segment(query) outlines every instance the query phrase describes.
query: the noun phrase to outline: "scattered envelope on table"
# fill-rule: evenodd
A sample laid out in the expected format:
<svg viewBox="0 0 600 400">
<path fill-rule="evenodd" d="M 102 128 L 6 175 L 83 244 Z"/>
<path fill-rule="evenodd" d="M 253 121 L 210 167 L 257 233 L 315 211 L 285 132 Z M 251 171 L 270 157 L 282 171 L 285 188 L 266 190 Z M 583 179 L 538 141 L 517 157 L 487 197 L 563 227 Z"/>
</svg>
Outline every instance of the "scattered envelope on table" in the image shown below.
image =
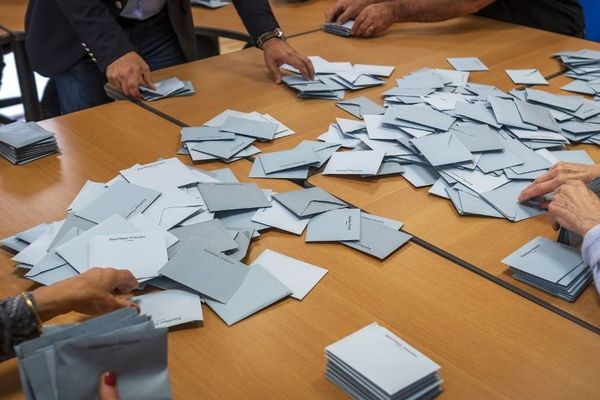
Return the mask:
<svg viewBox="0 0 600 400">
<path fill-rule="evenodd" d="M 229 159 L 251 145 L 255 140 L 254 138 L 250 137 L 236 135 L 233 140 L 220 140 L 204 141 L 196 143 L 191 142 L 192 145 L 188 147 L 192 153 L 194 151 L 224 159 Z"/>
<path fill-rule="evenodd" d="M 400 247 L 410 240 L 413 236 L 400 231 L 401 223 L 395 221 L 361 212 L 360 227 L 360 239 L 357 241 L 346 241 L 341 243 L 345 245 L 376 257 L 382 260 L 387 257 Z"/>
<path fill-rule="evenodd" d="M 257 264 L 250 268 L 244 280 L 239 288 L 225 304 L 209 299 L 205 299 L 207 305 L 222 319 L 230 326 L 280 300 L 292 294 L 292 291 L 264 268 Z"/>
<path fill-rule="evenodd" d="M 179 242 L 169 249 L 169 258 L 171 258 L 186 242 L 192 238 L 198 239 L 202 241 L 202 247 L 220 252 L 225 252 L 237 249 L 237 244 L 225 227 L 220 219 L 211 220 L 185 226 L 173 228 L 169 232 L 178 238 Z"/>
<path fill-rule="evenodd" d="M 170 158 L 143 165 L 137 165 L 125 170 L 119 172 L 129 183 L 149 188 L 157 188 L 167 186 L 186 186 L 197 182 L 196 177 L 190 172 L 189 168 L 182 163 L 178 158 Z"/>
<path fill-rule="evenodd" d="M 175 256 L 160 270 L 160 274 L 169 278 L 221 303 L 226 303 L 238 289 L 248 272 L 248 268 L 242 263 L 223 254 L 204 248 L 202 239 L 192 237 L 180 248 Z"/>
<path fill-rule="evenodd" d="M 273 140 L 276 133 L 277 133 L 278 123 L 269 121 L 261 121 L 248 119 L 234 116 L 229 116 L 225 121 L 221 129 L 221 130 L 234 133 L 240 135 L 247 136 L 263 140 Z"/>
<path fill-rule="evenodd" d="M 291 211 L 298 217 L 305 217 L 333 210 L 347 207 L 346 203 L 318 187 L 304 189 L 283 193 L 273 194 L 273 198 L 278 202 Z"/>
<path fill-rule="evenodd" d="M 252 218 L 252 221 L 256 222 L 272 227 L 293 233 L 300 236 L 309 222 L 310 217 L 299 217 L 275 200 L 272 200 L 272 207 L 268 208 L 262 208 L 256 211 Z"/>
<path fill-rule="evenodd" d="M 202 126 L 200 127 L 183 127 L 181 130 L 181 142 L 196 142 L 216 140 L 232 140 L 235 138 L 235 134 L 231 132 L 222 131 L 219 127 L 214 127 Z"/>
<path fill-rule="evenodd" d="M 358 118 L 363 119 L 364 115 L 375 115 L 384 114 L 386 110 L 385 107 L 381 106 L 370 99 L 366 97 L 362 96 L 349 100 L 344 100 L 336 103 L 337 106 L 348 112 Z"/>
<path fill-rule="evenodd" d="M 292 291 L 291 297 L 301 300 L 308 294 L 325 275 L 328 271 L 325 269 L 282 254 L 268 249 L 266 249 L 257 257 L 251 265 L 251 269 L 255 265 L 260 265 L 286 286 Z"/>
<path fill-rule="evenodd" d="M 320 161 L 315 151 L 310 147 L 298 147 L 293 149 L 281 151 L 266 153 L 260 155 L 260 161 L 264 171 L 268 174 L 288 169 L 311 165 L 319 163 Z"/>
<path fill-rule="evenodd" d="M 250 183 L 204 183 L 198 185 L 202 197 L 205 201 L 208 208 L 211 212 L 233 210 L 238 210 L 256 208 L 271 207 L 270 203 L 263 193 L 256 184 Z"/>
<path fill-rule="evenodd" d="M 162 194 L 152 205 L 145 210 L 144 215 L 162 227 L 168 230 L 202 210 L 204 206 L 203 202 L 192 197 L 182 190 L 174 187 L 164 187 L 160 189 Z"/>
<path fill-rule="evenodd" d="M 548 85 L 548 82 L 537 69 L 525 69 L 515 70 L 507 69 L 505 72 L 515 84 L 532 85 Z"/>
<path fill-rule="evenodd" d="M 487 71 L 488 67 L 477 57 L 461 57 L 459 58 L 447 58 L 447 60 L 452 66 L 452 67 L 458 71 Z"/>
<path fill-rule="evenodd" d="M 347 208 L 345 209 L 333 210 L 317 215 L 310 219 L 307 227 L 306 242 L 329 241 L 352 241 L 360 239 L 361 225 L 360 210 Z"/>
<path fill-rule="evenodd" d="M 334 153 L 327 164 L 323 172 L 324 175 L 332 175 L 336 174 L 343 175 L 377 175 L 381 164 L 385 155 L 383 151 L 366 150 L 364 151 L 360 151 L 338 152 Z"/>
<path fill-rule="evenodd" d="M 146 315 L 150 316 L 155 327 L 160 328 L 164 328 L 184 324 L 189 322 L 202 321 L 203 317 L 201 302 L 199 295 L 182 290 L 174 289 L 171 289 L 132 297 L 130 300 L 136 303 L 140 309 L 140 315 Z"/>
<path fill-rule="evenodd" d="M 154 231 L 123 234 L 117 234 L 99 235 L 92 237 L 89 243 L 89 263 L 90 267 L 111 267 L 128 270 L 138 279 L 152 278 L 158 275 L 158 271 L 167 263 L 167 249 L 165 236 L 161 231 L 155 230 Z"/>
</svg>

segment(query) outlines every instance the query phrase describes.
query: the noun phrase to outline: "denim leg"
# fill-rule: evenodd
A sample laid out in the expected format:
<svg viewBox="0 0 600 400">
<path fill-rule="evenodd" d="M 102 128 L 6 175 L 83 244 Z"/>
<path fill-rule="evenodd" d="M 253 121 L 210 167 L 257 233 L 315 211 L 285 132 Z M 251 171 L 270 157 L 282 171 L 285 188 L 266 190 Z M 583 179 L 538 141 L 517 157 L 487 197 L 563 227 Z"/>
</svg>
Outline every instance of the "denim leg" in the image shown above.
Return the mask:
<svg viewBox="0 0 600 400">
<path fill-rule="evenodd" d="M 61 112 L 62 114 L 66 114 L 110 102 L 111 100 L 105 93 L 103 85 L 107 82 L 106 78 L 95 63 L 90 58 L 86 57 L 73 66 L 66 72 L 54 78 Z"/>
</svg>

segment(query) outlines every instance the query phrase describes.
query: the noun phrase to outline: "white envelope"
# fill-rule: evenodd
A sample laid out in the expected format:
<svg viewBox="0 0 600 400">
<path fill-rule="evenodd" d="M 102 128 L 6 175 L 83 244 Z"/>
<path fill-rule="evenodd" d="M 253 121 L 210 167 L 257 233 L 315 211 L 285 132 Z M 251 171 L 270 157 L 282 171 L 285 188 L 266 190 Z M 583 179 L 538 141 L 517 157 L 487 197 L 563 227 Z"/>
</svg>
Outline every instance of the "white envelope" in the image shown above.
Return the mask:
<svg viewBox="0 0 600 400">
<path fill-rule="evenodd" d="M 162 227 L 168 230 L 180 223 L 202 209 L 204 202 L 193 198 L 180 189 L 173 187 L 163 187 L 158 189 L 162 192 L 161 196 L 146 209 L 143 214 Z"/>
<path fill-rule="evenodd" d="M 153 189 L 168 186 L 176 187 L 189 185 L 197 182 L 198 180 L 188 167 L 183 164 L 178 158 L 168 158 L 170 159 L 160 160 L 152 163 L 141 165 L 136 165 L 128 169 L 120 171 L 121 175 L 131 183 L 137 185 Z"/>
<path fill-rule="evenodd" d="M 346 175 L 376 175 L 379 169 L 385 155 L 385 153 L 381 151 L 366 150 L 368 151 L 356 151 L 338 152 L 334 153 L 328 162 L 323 173 L 325 175 L 339 174 Z"/>
</svg>

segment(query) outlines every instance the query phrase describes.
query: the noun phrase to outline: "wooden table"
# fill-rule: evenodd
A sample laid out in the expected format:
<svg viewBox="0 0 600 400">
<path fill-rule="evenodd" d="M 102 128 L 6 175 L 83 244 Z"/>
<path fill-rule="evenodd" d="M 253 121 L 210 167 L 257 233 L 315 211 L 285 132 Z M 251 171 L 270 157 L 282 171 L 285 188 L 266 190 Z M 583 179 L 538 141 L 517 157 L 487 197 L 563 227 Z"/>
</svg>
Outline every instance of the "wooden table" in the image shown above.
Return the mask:
<svg viewBox="0 0 600 400">
<path fill-rule="evenodd" d="M 325 12 L 336 2 L 333 0 L 317 0 L 295 1 L 271 0 L 270 3 L 274 14 L 284 33 L 289 37 L 320 29 L 325 21 Z M 202 27 L 217 30 L 225 30 L 246 33 L 246 30 L 233 5 L 230 5 L 216 9 L 210 9 L 199 6 L 192 6 L 192 12 L 195 27 Z"/>
<path fill-rule="evenodd" d="M 16 32 L 25 32 L 24 23 L 24 18 L 27 5 L 27 0 L 2 0 L 0 7 L 0 24 L 6 28 Z"/>
<path fill-rule="evenodd" d="M 342 392 L 324 378 L 325 346 L 374 321 L 387 327 L 440 364 L 445 398 L 599 398 L 600 386 L 592 384 L 600 367 L 600 342 L 595 334 L 462 269 L 411 242 L 383 262 L 338 244 L 309 244 L 290 234 L 270 230 L 251 245 L 249 262 L 267 248 L 328 268 L 330 272 L 302 302 L 289 298 L 231 327 L 227 326 L 206 307 L 204 326 L 173 330 L 169 335 L 169 371 L 175 398 L 240 398 L 255 399 L 288 398 L 345 398 Z M 87 178 L 101 182 L 110 179 L 122 168 L 172 155 L 179 137 L 179 128 L 128 103 L 119 102 L 43 122 L 44 127 L 57 133 L 63 153 L 20 167 L 0 163 L 2 199 L 0 236 L 5 236 L 38 223 L 63 218 L 65 208 Z M 33 287 L 14 268 L 9 253 L 2 251 L 0 255 L 0 298 Z M 0 397 L 9 399 L 22 397 L 15 360 L 0 364 Z M 296 189 L 295 185 L 286 181 L 263 181 L 261 186 L 280 191 Z M 237 176 L 245 182 L 251 164 L 244 160 L 231 165 Z M 52 322 L 68 322 L 78 319 L 79 315 L 69 314 Z M 223 167 L 212 162 L 207 168 Z"/>
</svg>

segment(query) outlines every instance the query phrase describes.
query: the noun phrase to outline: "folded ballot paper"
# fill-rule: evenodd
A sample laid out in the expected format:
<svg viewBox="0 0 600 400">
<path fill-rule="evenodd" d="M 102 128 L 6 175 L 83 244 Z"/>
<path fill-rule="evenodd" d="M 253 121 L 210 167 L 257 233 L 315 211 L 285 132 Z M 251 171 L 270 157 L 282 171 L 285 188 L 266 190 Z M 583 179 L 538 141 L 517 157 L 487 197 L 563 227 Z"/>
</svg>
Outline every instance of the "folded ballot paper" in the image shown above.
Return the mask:
<svg viewBox="0 0 600 400">
<path fill-rule="evenodd" d="M 27 163 L 60 151 L 54 134 L 46 130 L 34 122 L 16 122 L 4 126 L 0 126 L 0 154 L 12 163 L 19 165 Z"/>
<path fill-rule="evenodd" d="M 575 248 L 541 237 L 537 237 L 501 261 L 510 267 L 514 278 L 562 299 L 571 302 L 575 301 L 581 293 L 593 279 L 591 270 L 583 261 L 579 251 Z"/>
<path fill-rule="evenodd" d="M 346 37 L 351 36 L 351 31 L 354 24 L 354 20 L 349 20 L 342 24 L 338 24 L 334 22 L 328 22 L 323 25 L 323 29 L 325 32 L 340 36 Z"/>
<path fill-rule="evenodd" d="M 15 347 L 23 390 L 27 399 L 97 399 L 99 379 L 104 372 L 111 371 L 118 375 L 119 396 L 128 399 L 168 399 L 172 397 L 167 366 L 167 330 L 163 328 L 156 328 L 147 316 L 137 314 L 135 310 L 126 308 L 76 324 L 61 327 L 32 340 L 24 342 Z"/>
<path fill-rule="evenodd" d="M 281 68 L 285 70 L 293 73 L 293 75 L 285 75 L 282 79 L 287 86 L 298 92 L 298 97 L 307 98 L 343 100 L 346 90 L 357 90 L 370 87 L 382 85 L 386 82 L 384 79 L 390 76 L 394 70 L 394 66 L 388 66 L 357 64 L 353 65 L 349 62 L 330 62 L 318 56 L 309 56 L 315 71 L 315 76 L 313 80 L 305 80 L 298 69 L 287 64 L 282 65 Z"/>
<path fill-rule="evenodd" d="M 396 174 L 401 175 L 415 187 L 431 186 L 430 194 L 448 199 L 460 215 L 479 215 L 505 219 L 517 222 L 546 212 L 531 204 L 519 204 L 517 200 L 520 191 L 559 161 L 594 163 L 584 150 L 565 150 L 565 145 L 571 143 L 600 143 L 600 104 L 580 96 L 560 95 L 529 88 L 505 93 L 496 87 L 468 82 L 469 70 L 483 70 L 484 65 L 476 58 L 448 58 L 456 70 L 423 68 L 396 80 L 397 86 L 383 92 L 383 106 L 366 97 L 340 101 L 337 105 L 359 119 L 337 118 L 318 139 L 326 143 L 339 145 L 340 149 L 331 155 L 323 171 L 323 175 L 350 175 L 369 179 Z"/>
<path fill-rule="evenodd" d="M 326 377 L 353 398 L 358 399 L 431 399 L 441 392 L 442 381 L 438 374 L 441 367 L 387 329 L 375 323 L 373 323 L 326 347 L 325 351 L 327 359 Z"/>
<path fill-rule="evenodd" d="M 261 151 L 252 144 L 256 141 L 266 142 L 294 134 L 295 132 L 268 114 L 261 114 L 256 112 L 246 113 L 233 110 L 226 110 L 200 126 L 196 127 L 183 127 L 181 133 L 181 148 L 180 153 L 189 155 L 194 162 L 220 160 L 228 163 L 257 154 Z"/>
<path fill-rule="evenodd" d="M 154 101 L 169 97 L 190 96 L 196 93 L 192 83 L 189 81 L 182 81 L 175 77 L 171 77 L 154 83 L 154 89 L 146 86 L 141 86 L 139 87 L 142 98 L 147 101 Z"/>
</svg>

